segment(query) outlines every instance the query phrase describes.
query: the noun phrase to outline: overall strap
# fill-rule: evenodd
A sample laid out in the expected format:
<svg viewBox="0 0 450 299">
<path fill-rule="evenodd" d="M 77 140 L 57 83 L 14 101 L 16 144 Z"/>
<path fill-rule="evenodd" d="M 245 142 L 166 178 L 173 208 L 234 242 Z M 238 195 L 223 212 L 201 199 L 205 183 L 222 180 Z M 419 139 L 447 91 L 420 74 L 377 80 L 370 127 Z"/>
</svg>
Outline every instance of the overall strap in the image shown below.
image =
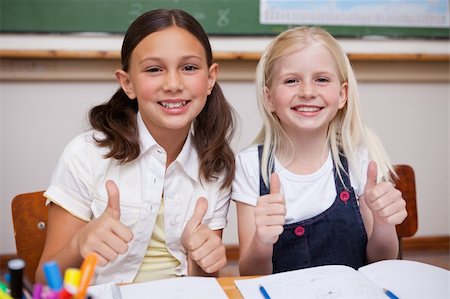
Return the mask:
<svg viewBox="0 0 450 299">
<path fill-rule="evenodd" d="M 341 153 L 339 153 L 339 158 L 342 165 L 343 166 L 343 170 L 336 167 L 335 168 L 334 157 L 333 160 L 333 168 L 334 176 L 336 187 L 339 190 L 349 190 L 351 187 L 349 171 L 347 158 Z M 339 176 L 339 170 L 342 170 L 340 171 L 342 178 L 342 180 Z"/>
</svg>

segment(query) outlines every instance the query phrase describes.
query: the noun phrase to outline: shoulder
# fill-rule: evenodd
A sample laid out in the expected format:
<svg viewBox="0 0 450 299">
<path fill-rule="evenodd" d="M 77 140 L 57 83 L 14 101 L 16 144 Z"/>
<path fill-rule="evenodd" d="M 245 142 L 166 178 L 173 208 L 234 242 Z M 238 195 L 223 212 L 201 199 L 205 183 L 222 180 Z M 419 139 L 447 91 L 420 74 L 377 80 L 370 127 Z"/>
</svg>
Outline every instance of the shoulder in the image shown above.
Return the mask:
<svg viewBox="0 0 450 299">
<path fill-rule="evenodd" d="M 241 171 L 243 169 L 259 169 L 258 147 L 257 145 L 253 145 L 247 148 L 246 148 L 240 152 L 236 155 L 236 167 L 237 171 Z"/>
<path fill-rule="evenodd" d="M 99 147 L 96 140 L 102 139 L 104 136 L 102 132 L 91 130 L 86 132 L 85 132 L 78 135 L 68 142 L 63 151 L 61 159 L 65 160 L 70 159 L 75 159 L 80 160 L 85 163 L 86 162 L 93 158 L 103 159 L 104 155 L 108 153 L 108 149 L 103 147 Z"/>
<path fill-rule="evenodd" d="M 252 145 L 240 151 L 236 156 L 237 159 L 242 160 L 254 160 L 255 158 L 258 159 L 258 145 Z"/>
</svg>

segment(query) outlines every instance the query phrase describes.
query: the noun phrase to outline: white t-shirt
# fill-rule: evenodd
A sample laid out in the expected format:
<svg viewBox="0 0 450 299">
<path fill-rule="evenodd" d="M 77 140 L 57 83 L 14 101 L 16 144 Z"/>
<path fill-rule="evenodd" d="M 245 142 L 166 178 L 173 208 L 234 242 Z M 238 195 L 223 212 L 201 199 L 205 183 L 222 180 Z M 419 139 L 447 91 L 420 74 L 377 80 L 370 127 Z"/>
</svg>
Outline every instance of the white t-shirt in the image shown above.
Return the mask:
<svg viewBox="0 0 450 299">
<path fill-rule="evenodd" d="M 298 175 L 291 172 L 282 166 L 275 157 L 275 172 L 279 175 L 281 187 L 281 191 L 285 198 L 286 208 L 287 212 L 286 217 L 286 224 L 293 223 L 313 217 L 321 213 L 331 206 L 334 201 L 337 194 L 334 180 L 333 167 L 333 161 L 331 156 L 331 152 L 329 152 L 327 159 L 320 169 L 313 173 L 306 175 Z M 260 175 L 258 153 L 258 147 L 255 145 L 244 150 L 237 155 L 236 160 L 236 171 L 234 180 L 232 186 L 232 199 L 244 203 L 255 206 L 259 197 Z M 356 195 L 358 198 L 364 192 L 364 188 L 367 177 L 368 156 L 367 151 L 358 151 L 357 158 L 361 170 L 355 171 L 350 168 L 350 179 Z"/>
<path fill-rule="evenodd" d="M 107 203 L 107 194 L 104 181 L 111 179 L 118 185 L 120 193 L 121 222 L 132 230 L 134 238 L 130 243 L 128 251 L 104 267 L 97 267 L 95 284 L 110 282 L 132 282 L 140 267 L 153 231 L 163 192 L 165 204 L 164 213 L 165 240 L 167 248 L 172 255 L 181 262 L 175 270 L 177 275 L 187 275 L 187 254 L 179 241 L 186 223 L 192 216 L 197 199 L 202 196 L 208 200 L 208 209 L 203 221 L 212 231 L 226 227 L 231 188 L 220 189 L 221 181 L 210 183 L 200 181 L 199 174 L 198 154 L 193 145 L 190 133 L 177 159 L 166 169 L 166 154 L 163 148 L 157 144 L 148 131 L 138 112 L 137 121 L 141 145 L 141 152 L 138 158 L 128 163 L 120 164 L 113 158 L 103 158 L 109 150 L 97 146 L 92 136 L 102 136 L 99 131 L 89 131 L 74 138 L 66 147 L 52 176 L 51 183 L 45 194 L 49 201 L 56 203 L 78 218 L 88 221 L 99 217 L 105 210 Z"/>
</svg>

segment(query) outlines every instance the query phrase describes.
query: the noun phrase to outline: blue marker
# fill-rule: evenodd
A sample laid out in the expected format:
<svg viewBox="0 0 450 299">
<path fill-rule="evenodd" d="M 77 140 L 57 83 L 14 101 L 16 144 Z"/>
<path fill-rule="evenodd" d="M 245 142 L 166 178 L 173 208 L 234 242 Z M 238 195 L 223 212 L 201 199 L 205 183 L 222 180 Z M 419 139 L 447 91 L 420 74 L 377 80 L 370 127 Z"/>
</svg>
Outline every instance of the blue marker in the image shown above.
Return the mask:
<svg viewBox="0 0 450 299">
<path fill-rule="evenodd" d="M 59 291 L 62 289 L 63 285 L 62 277 L 60 271 L 59 267 L 55 261 L 50 261 L 46 263 L 45 263 L 43 267 L 44 267 L 44 271 L 49 288 L 54 291 Z"/>
<path fill-rule="evenodd" d="M 270 297 L 266 290 L 265 289 L 262 285 L 259 285 L 259 289 L 265 299 L 270 299 Z"/>
<path fill-rule="evenodd" d="M 394 299 L 399 299 L 399 297 L 395 295 L 395 294 L 390 291 L 386 289 L 383 289 L 385 293 L 389 298 Z"/>
</svg>

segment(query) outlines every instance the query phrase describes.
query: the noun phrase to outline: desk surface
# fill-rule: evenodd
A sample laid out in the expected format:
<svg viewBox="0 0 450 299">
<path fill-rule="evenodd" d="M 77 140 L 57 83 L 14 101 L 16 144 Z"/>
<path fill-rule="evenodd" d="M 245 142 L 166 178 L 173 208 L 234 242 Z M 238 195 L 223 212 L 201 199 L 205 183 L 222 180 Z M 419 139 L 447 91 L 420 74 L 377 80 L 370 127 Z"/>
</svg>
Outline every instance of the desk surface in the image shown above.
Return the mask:
<svg viewBox="0 0 450 299">
<path fill-rule="evenodd" d="M 242 276 L 244 277 L 238 276 L 240 277 L 221 277 L 217 278 L 217 280 L 222 288 L 230 299 L 244 299 L 241 295 L 234 282 L 236 280 L 254 278 L 259 276 Z"/>
</svg>

